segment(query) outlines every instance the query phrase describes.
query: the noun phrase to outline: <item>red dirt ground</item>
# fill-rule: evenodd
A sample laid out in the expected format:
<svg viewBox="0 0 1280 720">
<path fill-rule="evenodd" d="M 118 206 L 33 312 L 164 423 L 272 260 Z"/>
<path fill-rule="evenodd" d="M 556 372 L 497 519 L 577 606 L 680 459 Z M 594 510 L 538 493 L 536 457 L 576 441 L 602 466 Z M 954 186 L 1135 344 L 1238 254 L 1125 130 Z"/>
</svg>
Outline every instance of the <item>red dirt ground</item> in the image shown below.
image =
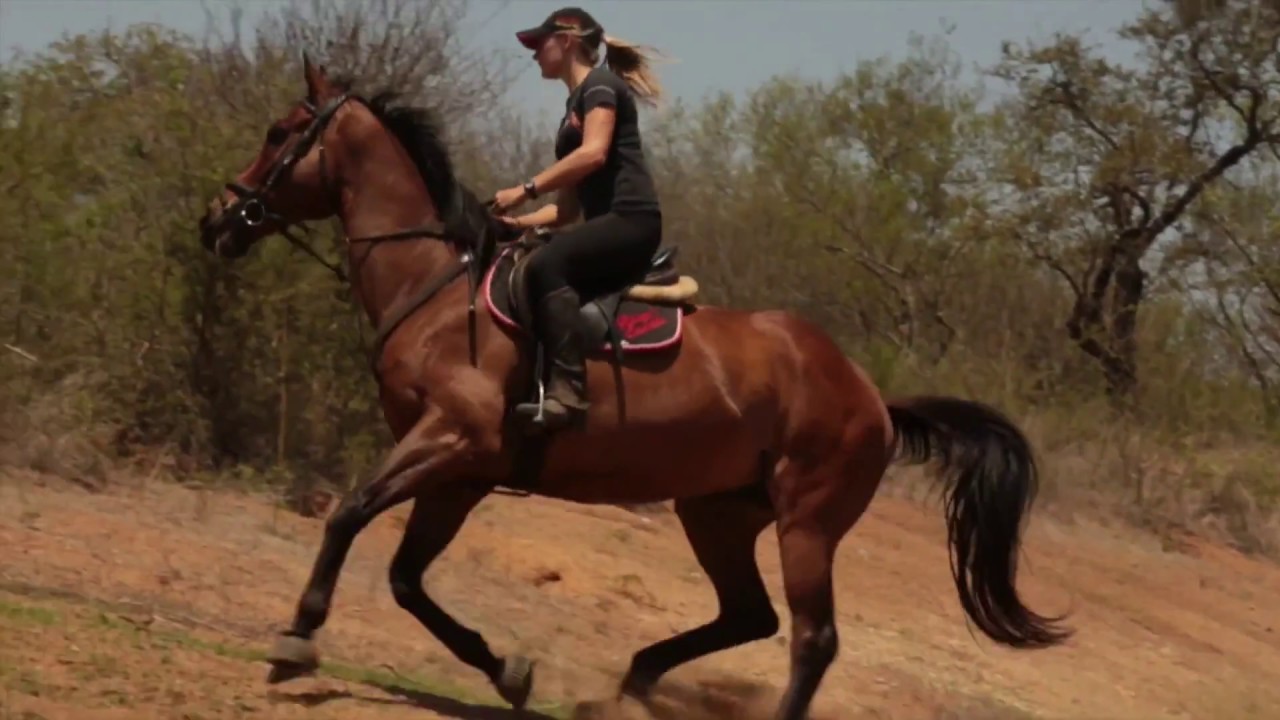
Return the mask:
<svg viewBox="0 0 1280 720">
<path fill-rule="evenodd" d="M 392 600 L 385 578 L 404 511 L 380 519 L 357 540 L 320 643 L 329 674 L 268 688 L 260 656 L 290 615 L 318 543 L 321 523 L 279 511 L 263 498 L 138 481 L 97 495 L 34 476 L 6 476 L 0 487 L 0 718 L 59 720 L 269 718 L 514 718 L 513 713 L 483 706 L 501 704 L 478 675 L 453 659 Z M 842 547 L 837 568 L 841 653 L 820 691 L 814 718 L 972 719 L 1047 718 L 1278 718 L 1280 702 L 1280 568 L 1192 539 L 1171 553 L 1150 537 L 1112 528 L 1037 520 L 1030 531 L 1023 564 L 1025 594 L 1035 608 L 1052 614 L 1070 608 L 1078 635 L 1065 648 L 1026 653 L 1005 650 L 969 633 L 950 582 L 939 508 L 881 495 Z M 494 497 L 484 504 L 427 578 L 438 601 L 482 632 L 500 653 L 520 647 L 538 660 L 535 701 L 561 705 L 551 716 L 566 717 L 572 703 L 609 698 L 632 652 L 650 642 L 713 617 L 714 599 L 671 515 L 641 516 L 611 507 L 590 508 L 543 500 Z M 786 678 L 787 654 L 785 636 L 706 658 L 672 674 L 655 709 L 612 708 L 613 718 L 765 717 Z M 775 544 L 767 532 L 759 549 L 762 568 L 786 628 Z"/>
</svg>

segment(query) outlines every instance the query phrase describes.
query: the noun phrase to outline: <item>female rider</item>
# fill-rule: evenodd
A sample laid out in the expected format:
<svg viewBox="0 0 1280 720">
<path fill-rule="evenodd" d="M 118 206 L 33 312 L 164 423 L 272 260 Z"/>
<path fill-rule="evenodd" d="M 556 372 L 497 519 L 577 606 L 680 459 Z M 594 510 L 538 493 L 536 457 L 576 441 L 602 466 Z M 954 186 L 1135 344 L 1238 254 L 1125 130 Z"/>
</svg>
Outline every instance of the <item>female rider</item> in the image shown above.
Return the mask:
<svg viewBox="0 0 1280 720">
<path fill-rule="evenodd" d="M 505 212 L 542 193 L 557 192 L 556 201 L 536 211 L 503 220 L 520 229 L 563 226 L 583 215 L 583 223 L 556 232 L 551 243 L 530 260 L 526 278 L 536 310 L 537 331 L 550 355 L 551 371 L 543 407 L 547 427 L 552 430 L 582 419 L 586 412 L 584 346 L 579 327 L 580 298 L 616 290 L 642 276 L 661 241 L 661 218 L 659 202 L 642 147 L 638 123 L 637 100 L 656 105 L 662 89 L 653 73 L 649 56 L 639 47 L 606 35 L 599 23 L 581 8 L 565 8 L 552 13 L 541 25 L 515 34 L 522 44 L 533 51 L 543 78 L 562 80 L 570 93 L 554 146 L 557 162 L 522 185 L 496 192 L 493 202 L 496 212 Z M 599 64 L 602 47 L 605 63 Z"/>
</svg>

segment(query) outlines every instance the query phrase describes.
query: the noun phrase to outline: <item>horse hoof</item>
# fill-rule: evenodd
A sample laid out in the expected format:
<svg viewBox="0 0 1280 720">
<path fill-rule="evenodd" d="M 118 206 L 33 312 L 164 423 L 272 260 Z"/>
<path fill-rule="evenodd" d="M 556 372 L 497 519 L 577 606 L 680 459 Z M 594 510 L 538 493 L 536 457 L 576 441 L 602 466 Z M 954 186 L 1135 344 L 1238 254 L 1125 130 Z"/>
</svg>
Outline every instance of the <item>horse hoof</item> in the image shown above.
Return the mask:
<svg viewBox="0 0 1280 720">
<path fill-rule="evenodd" d="M 656 684 L 654 681 L 628 676 L 620 686 L 618 692 L 616 699 L 620 701 L 627 698 L 637 701 L 644 705 L 648 705 L 651 699 L 653 690 Z"/>
<path fill-rule="evenodd" d="M 280 662 L 276 662 L 268 672 L 266 679 L 267 683 L 273 685 L 282 683 L 302 677 L 314 675 L 314 669 L 310 669 L 300 666 L 288 663 Z"/>
<path fill-rule="evenodd" d="M 290 635 L 281 635 L 266 658 L 272 666 L 266 680 L 270 684 L 277 684 L 301 677 L 313 674 L 319 667 L 318 655 L 313 641 Z"/>
<path fill-rule="evenodd" d="M 516 655 L 504 659 L 501 673 L 496 684 L 496 688 L 502 698 L 517 710 L 522 710 L 528 702 L 531 693 L 533 681 L 533 663 L 527 658 Z"/>
</svg>

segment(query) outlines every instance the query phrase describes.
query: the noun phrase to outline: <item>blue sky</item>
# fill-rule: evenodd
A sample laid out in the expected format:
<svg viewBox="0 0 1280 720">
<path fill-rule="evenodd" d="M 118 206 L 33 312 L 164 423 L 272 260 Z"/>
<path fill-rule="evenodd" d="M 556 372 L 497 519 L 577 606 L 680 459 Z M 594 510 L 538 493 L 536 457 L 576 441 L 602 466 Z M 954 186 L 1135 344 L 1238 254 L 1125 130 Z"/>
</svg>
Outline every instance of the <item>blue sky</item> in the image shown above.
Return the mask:
<svg viewBox="0 0 1280 720">
<path fill-rule="evenodd" d="M 996 61 L 1001 41 L 1044 38 L 1058 31 L 1092 30 L 1095 41 L 1106 47 L 1110 31 L 1139 13 L 1149 0 L 597 0 L 581 3 L 614 35 L 656 46 L 680 62 L 662 67 L 664 83 L 674 95 L 692 100 L 719 89 L 739 93 L 777 74 L 797 74 L 822 79 L 851 68 L 860 60 L 904 54 L 911 32 L 932 35 L 942 32 L 945 24 L 955 25 L 948 42 L 965 63 L 986 65 Z M 67 32 L 73 33 L 138 22 L 157 22 L 185 31 L 198 32 L 205 23 L 205 6 L 224 14 L 228 4 L 218 0 L 35 0 L 0 0 L 0 53 L 6 57 L 16 48 L 35 50 Z M 514 30 L 533 25 L 567 1 L 527 0 L 474 0 L 466 31 L 468 43 L 508 51 L 520 61 L 529 56 L 513 39 Z M 512 91 L 512 99 L 535 118 L 552 116 L 562 104 L 563 88 L 540 78 L 530 60 Z M 250 13 L 268 11 L 282 0 L 247 0 Z"/>
</svg>

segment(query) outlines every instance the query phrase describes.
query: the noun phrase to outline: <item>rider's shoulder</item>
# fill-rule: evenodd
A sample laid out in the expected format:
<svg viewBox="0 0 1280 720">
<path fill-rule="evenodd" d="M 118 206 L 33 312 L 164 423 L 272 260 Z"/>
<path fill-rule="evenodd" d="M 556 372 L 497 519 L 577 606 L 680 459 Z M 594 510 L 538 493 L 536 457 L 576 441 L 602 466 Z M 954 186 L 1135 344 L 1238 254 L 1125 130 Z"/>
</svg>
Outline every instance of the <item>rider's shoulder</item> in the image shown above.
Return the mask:
<svg viewBox="0 0 1280 720">
<path fill-rule="evenodd" d="M 625 92 L 630 88 L 623 79 L 607 65 L 602 64 L 592 69 L 583 82 L 586 89 L 590 89 L 596 87 L 608 87 L 619 92 Z"/>
</svg>

